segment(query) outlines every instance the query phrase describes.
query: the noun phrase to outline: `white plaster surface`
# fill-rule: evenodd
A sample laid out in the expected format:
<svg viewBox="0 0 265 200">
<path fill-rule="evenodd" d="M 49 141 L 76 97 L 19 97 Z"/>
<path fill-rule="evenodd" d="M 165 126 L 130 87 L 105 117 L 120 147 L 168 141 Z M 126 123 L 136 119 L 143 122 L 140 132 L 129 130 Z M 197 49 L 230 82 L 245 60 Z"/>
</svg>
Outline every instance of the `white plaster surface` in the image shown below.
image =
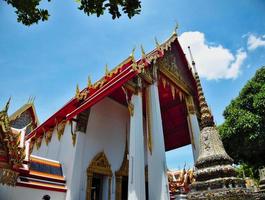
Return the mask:
<svg viewBox="0 0 265 200">
<path fill-rule="evenodd" d="M 149 90 L 150 92 L 150 110 L 151 114 L 150 119 L 151 119 L 152 143 L 152 155 L 148 150 L 148 176 L 149 200 L 169 200 L 169 192 L 167 175 L 167 171 L 165 153 L 165 149 L 163 133 L 162 123 L 158 91 L 157 84 L 151 85 Z"/>
<path fill-rule="evenodd" d="M 130 127 L 130 131 L 129 154 L 129 169 L 128 190 L 128 200 L 145 200 L 145 174 L 144 170 L 145 166 L 144 157 L 144 143 L 143 126 L 143 122 L 142 99 L 142 94 L 140 93 L 137 95 L 133 95 L 131 101 L 134 106 L 134 113 L 132 117 L 131 115 Z"/>
<path fill-rule="evenodd" d="M 44 190 L 35 189 L 31 188 L 21 187 L 20 186 L 16 187 L 5 186 L 1 185 L 0 188 L 0 200 L 41 200 L 44 195 L 49 195 L 51 198 L 51 200 L 64 200 L 65 198 L 65 193 L 63 192 L 59 192 Z"/>
<path fill-rule="evenodd" d="M 109 98 L 106 98 L 101 101 L 92 107 L 88 121 L 87 129 L 87 133 L 78 133 L 76 149 L 73 172 L 72 180 L 73 184 L 69 189 L 71 192 L 71 199 L 78 199 L 82 200 L 86 198 L 86 189 L 87 173 L 87 169 L 92 159 L 100 152 L 104 151 L 105 154 L 111 166 L 112 172 L 113 174 L 120 168 L 123 158 L 125 148 L 126 132 L 126 124 L 128 124 L 129 119 L 128 108 L 114 101 Z M 115 200 L 115 190 L 114 187 L 111 191 L 111 199 Z M 103 193 L 106 193 L 108 189 L 108 184 L 105 184 Z M 114 175 L 112 179 L 112 185 L 114 182 Z"/>
</svg>

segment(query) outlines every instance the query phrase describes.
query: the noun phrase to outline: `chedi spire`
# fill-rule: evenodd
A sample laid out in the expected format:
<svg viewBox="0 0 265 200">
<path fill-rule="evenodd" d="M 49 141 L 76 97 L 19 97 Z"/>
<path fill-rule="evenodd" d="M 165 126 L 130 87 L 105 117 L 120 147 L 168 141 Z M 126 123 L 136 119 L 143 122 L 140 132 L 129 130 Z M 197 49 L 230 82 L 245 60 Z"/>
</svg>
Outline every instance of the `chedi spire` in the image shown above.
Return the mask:
<svg viewBox="0 0 265 200">
<path fill-rule="evenodd" d="M 232 165 L 234 160 L 227 154 L 225 150 L 216 126 L 211 112 L 205 99 L 200 80 L 199 76 L 197 72 L 193 58 L 189 47 L 190 54 L 196 82 L 197 86 L 201 118 L 200 124 L 201 128 L 200 141 L 200 149 L 199 156 L 195 164 L 196 169 L 194 174 L 196 181 L 191 184 L 191 191 L 188 196 L 188 199 L 245 199 L 246 196 L 249 200 L 250 195 L 245 188 L 245 181 L 242 179 L 236 177 L 236 173 L 235 169 Z"/>
</svg>

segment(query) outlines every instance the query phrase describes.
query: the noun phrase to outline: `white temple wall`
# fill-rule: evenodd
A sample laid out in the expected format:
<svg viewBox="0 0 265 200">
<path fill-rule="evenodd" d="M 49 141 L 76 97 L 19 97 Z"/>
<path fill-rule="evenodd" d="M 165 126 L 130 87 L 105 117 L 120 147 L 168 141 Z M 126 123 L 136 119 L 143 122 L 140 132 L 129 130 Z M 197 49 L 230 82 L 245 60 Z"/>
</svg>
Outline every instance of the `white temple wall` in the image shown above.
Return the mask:
<svg viewBox="0 0 265 200">
<path fill-rule="evenodd" d="M 125 148 L 126 132 L 126 124 L 127 122 L 127 131 L 129 134 L 129 116 L 127 107 L 120 104 L 109 98 L 105 98 L 91 108 L 90 116 L 89 116 L 86 134 L 78 133 L 77 144 L 78 148 L 77 148 L 75 153 L 76 157 L 75 158 L 74 175 L 72 178 L 72 182 L 73 186 L 71 190 L 71 199 L 78 199 L 82 200 L 86 198 L 86 191 L 87 169 L 94 156 L 103 151 L 104 151 L 111 166 L 111 169 L 113 174 L 111 188 L 111 199 L 115 200 L 115 179 L 114 175 L 116 171 L 120 168 L 123 158 Z M 104 192 L 109 188 L 106 186 Z"/>
<path fill-rule="evenodd" d="M 72 144 L 71 128 L 70 123 L 66 125 L 64 133 L 59 142 L 56 131 L 55 129 L 51 140 L 47 147 L 44 137 L 41 146 L 38 150 L 34 148 L 32 155 L 40 156 L 45 158 L 59 161 L 62 165 L 63 173 L 66 178 L 67 189 L 67 193 L 64 198 L 67 200 L 75 200 L 79 199 L 82 200 L 86 198 L 87 169 L 92 159 L 100 152 L 104 151 L 111 166 L 112 172 L 113 174 L 111 186 L 111 199 L 115 199 L 115 173 L 120 167 L 122 162 L 125 149 L 126 133 L 126 127 L 128 135 L 130 131 L 129 116 L 127 107 L 120 104 L 110 98 L 106 98 L 101 101 L 92 107 L 88 121 L 87 129 L 86 133 L 77 132 L 76 144 L 74 147 Z M 104 195 L 108 195 L 107 191 L 108 187 L 108 181 L 106 181 L 104 185 L 105 185 Z"/>
<path fill-rule="evenodd" d="M 79 194 L 81 186 L 82 186 L 82 169 L 81 171 L 82 168 L 83 150 L 85 146 L 85 134 L 80 132 L 77 132 L 76 144 L 75 146 L 73 158 L 72 158 L 70 167 L 71 169 L 71 173 L 68 173 L 67 176 L 67 191 L 66 200 L 70 200 L 79 199 L 80 194 Z"/>
<path fill-rule="evenodd" d="M 45 139 L 43 138 L 41 145 L 39 149 L 37 149 L 36 145 L 34 145 L 34 149 L 33 150 L 32 155 L 34 155 L 42 157 L 46 157 L 48 151 L 48 147 L 45 142 Z"/>
<path fill-rule="evenodd" d="M 74 154 L 74 148 L 75 148 L 72 144 L 71 127 L 69 123 L 67 123 L 65 127 L 64 133 L 59 141 L 57 137 L 57 133 L 56 129 L 54 129 L 51 141 L 47 146 L 44 137 L 42 141 L 41 147 L 37 150 L 35 146 L 32 155 L 34 155 L 46 158 L 46 159 L 50 159 L 58 161 L 62 164 L 63 172 L 64 176 L 69 177 L 68 173 L 72 172 L 68 170 L 69 168 L 70 170 L 73 159 Z"/>
<path fill-rule="evenodd" d="M 3 200 L 41 200 L 44 195 L 49 195 L 51 198 L 51 200 L 55 199 L 58 200 L 64 200 L 66 195 L 64 192 L 60 192 L 45 190 L 35 189 L 31 188 L 21 187 L 20 186 L 16 187 L 5 186 L 1 185 L 0 188 L 0 199 Z"/>
<path fill-rule="evenodd" d="M 70 124 L 66 124 L 64 132 L 64 134 L 62 135 L 60 140 L 58 140 L 57 133 L 56 129 L 54 129 L 50 143 L 47 144 L 49 145 L 46 145 L 45 138 L 43 138 L 42 143 L 39 149 L 38 150 L 35 145 L 32 155 L 34 155 L 42 157 L 53 160 L 55 160 L 59 161 L 59 158 L 60 160 L 62 154 L 61 151 L 62 146 L 68 145 L 68 144 L 72 143 L 71 133 L 70 128 Z M 72 148 L 68 149 L 72 151 L 74 149 Z M 63 155 L 65 153 L 64 151 Z"/>
<path fill-rule="evenodd" d="M 149 152 L 148 148 L 147 133 L 147 123 L 145 118 L 143 118 L 143 125 L 144 139 L 143 137 L 144 141 L 144 166 L 147 167 L 148 165 L 148 150 Z"/>
</svg>

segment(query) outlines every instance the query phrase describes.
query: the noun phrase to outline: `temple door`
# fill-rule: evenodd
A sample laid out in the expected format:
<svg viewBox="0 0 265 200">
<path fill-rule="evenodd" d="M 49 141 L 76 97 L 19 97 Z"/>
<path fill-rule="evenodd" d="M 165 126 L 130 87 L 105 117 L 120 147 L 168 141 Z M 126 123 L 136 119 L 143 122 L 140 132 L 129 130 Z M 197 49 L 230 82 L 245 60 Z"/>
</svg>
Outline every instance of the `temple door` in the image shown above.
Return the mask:
<svg viewBox="0 0 265 200">
<path fill-rule="evenodd" d="M 86 200 L 101 200 L 106 199 L 110 200 L 111 198 L 111 182 L 112 174 L 111 167 L 104 152 L 100 152 L 102 153 L 97 154 L 91 162 L 88 168 L 87 169 L 87 185 Z"/>
</svg>

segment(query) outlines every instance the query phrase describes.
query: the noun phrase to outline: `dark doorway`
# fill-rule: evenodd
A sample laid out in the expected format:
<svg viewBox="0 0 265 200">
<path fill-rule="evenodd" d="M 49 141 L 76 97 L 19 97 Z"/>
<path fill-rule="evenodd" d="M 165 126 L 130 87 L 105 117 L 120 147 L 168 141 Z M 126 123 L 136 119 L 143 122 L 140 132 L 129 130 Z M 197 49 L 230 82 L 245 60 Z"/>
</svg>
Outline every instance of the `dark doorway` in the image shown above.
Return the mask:
<svg viewBox="0 0 265 200">
<path fill-rule="evenodd" d="M 122 195 L 122 199 L 121 197 L 122 200 L 127 200 L 128 198 L 128 178 L 129 177 L 126 176 L 122 177 L 122 193 L 121 191 Z"/>
<path fill-rule="evenodd" d="M 92 183 L 91 198 L 91 200 L 104 200 L 102 199 L 103 189 L 103 176 L 98 174 L 94 174 L 93 176 Z"/>
<path fill-rule="evenodd" d="M 145 184 L 145 192 L 146 200 L 149 200 L 149 194 L 148 191 L 149 193 L 148 185 L 148 181 L 146 181 Z"/>
</svg>

